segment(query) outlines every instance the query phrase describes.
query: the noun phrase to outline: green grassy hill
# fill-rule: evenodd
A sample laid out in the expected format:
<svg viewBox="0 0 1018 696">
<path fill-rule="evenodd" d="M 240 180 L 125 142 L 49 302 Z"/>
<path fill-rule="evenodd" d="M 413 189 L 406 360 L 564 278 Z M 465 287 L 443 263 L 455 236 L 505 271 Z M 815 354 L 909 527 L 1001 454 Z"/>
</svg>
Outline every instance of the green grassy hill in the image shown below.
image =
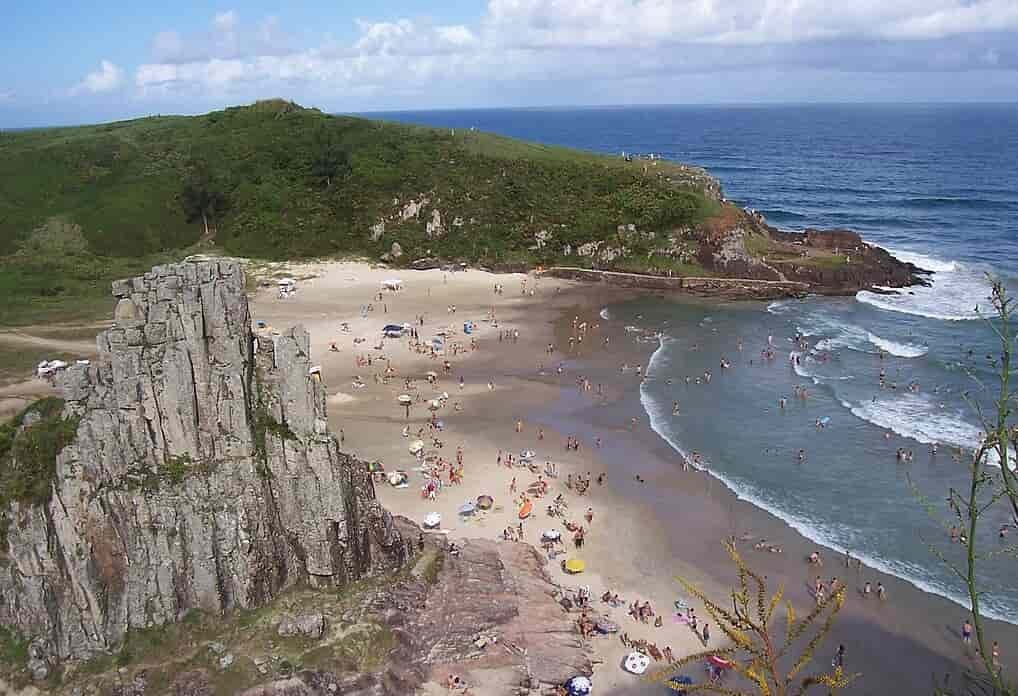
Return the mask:
<svg viewBox="0 0 1018 696">
<path fill-rule="evenodd" d="M 212 247 L 229 254 L 272 259 L 358 254 L 378 258 L 398 242 L 405 253 L 400 263 L 427 255 L 491 265 L 553 263 L 562 260 L 564 248 L 616 237 L 618 225 L 634 224 L 639 232 L 625 243 L 626 253 L 611 263 L 632 267 L 667 242 L 661 232 L 698 224 L 717 211 L 709 177 L 699 170 L 663 163 L 631 162 L 462 130 L 433 129 L 328 115 L 275 99 L 195 117 L 156 117 L 102 125 L 0 134 L 0 290 L 8 300 L 0 310 L 0 323 L 21 323 L 56 314 L 87 314 L 108 295 L 108 281 L 170 256 Z M 199 210 L 207 209 L 208 235 Z"/>
</svg>

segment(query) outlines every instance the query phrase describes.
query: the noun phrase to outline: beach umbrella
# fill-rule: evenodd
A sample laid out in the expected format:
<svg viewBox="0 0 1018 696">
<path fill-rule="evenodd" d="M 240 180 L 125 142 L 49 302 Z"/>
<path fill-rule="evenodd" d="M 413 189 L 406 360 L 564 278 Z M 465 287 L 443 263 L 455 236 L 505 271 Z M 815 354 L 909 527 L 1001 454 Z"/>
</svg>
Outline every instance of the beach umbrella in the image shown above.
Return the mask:
<svg viewBox="0 0 1018 696">
<path fill-rule="evenodd" d="M 434 371 L 429 371 L 425 374 L 427 378 L 432 380 L 438 378 L 438 373 Z"/>
<path fill-rule="evenodd" d="M 426 444 L 420 439 L 414 441 L 409 445 L 408 449 L 411 454 L 415 455 L 423 450 Z"/>
<path fill-rule="evenodd" d="M 534 451 L 530 450 L 522 450 L 519 455 L 521 460 L 526 461 L 532 460 L 535 456 Z"/>
<path fill-rule="evenodd" d="M 543 530 L 541 537 L 543 540 L 552 541 L 558 541 L 561 537 L 561 531 L 553 529 Z"/>
<path fill-rule="evenodd" d="M 592 684 L 589 678 L 582 676 L 576 676 L 566 682 L 565 687 L 569 696 L 590 696 L 592 693 Z"/>
<path fill-rule="evenodd" d="M 580 559 L 573 558 L 565 561 L 563 565 L 565 571 L 571 574 L 575 574 L 582 573 L 585 569 L 585 562 Z"/>
<path fill-rule="evenodd" d="M 626 656 L 623 663 L 623 667 L 626 671 L 636 675 L 640 675 L 644 673 L 649 665 L 651 660 L 648 656 L 638 651 L 634 651 Z"/>
<path fill-rule="evenodd" d="M 494 501 L 492 496 L 488 495 L 481 495 L 477 497 L 476 504 L 477 508 L 482 510 L 486 510 L 490 509 L 493 505 Z"/>
<path fill-rule="evenodd" d="M 620 630 L 620 626 L 606 617 L 603 617 L 596 622 L 595 627 L 600 633 L 608 634 L 617 632 Z"/>
<path fill-rule="evenodd" d="M 388 474 L 388 481 L 393 487 L 405 484 L 409 480 L 405 471 L 395 471 Z"/>
<path fill-rule="evenodd" d="M 413 402 L 413 398 L 408 394 L 401 394 L 396 398 L 400 404 L 410 404 Z"/>
<path fill-rule="evenodd" d="M 434 422 L 435 429 L 442 430 L 444 429 L 444 421 L 445 420 L 439 419 Z"/>
<path fill-rule="evenodd" d="M 471 501 L 467 501 L 458 508 L 458 514 L 466 516 L 473 515 L 476 509 L 476 504 Z"/>
<path fill-rule="evenodd" d="M 438 528 L 441 524 L 441 515 L 437 512 L 430 512 L 423 517 L 423 526 L 429 529 Z"/>
<path fill-rule="evenodd" d="M 429 403 L 428 407 L 430 411 L 435 411 L 440 410 L 441 406 L 440 402 L 436 399 L 432 399 Z"/>
</svg>

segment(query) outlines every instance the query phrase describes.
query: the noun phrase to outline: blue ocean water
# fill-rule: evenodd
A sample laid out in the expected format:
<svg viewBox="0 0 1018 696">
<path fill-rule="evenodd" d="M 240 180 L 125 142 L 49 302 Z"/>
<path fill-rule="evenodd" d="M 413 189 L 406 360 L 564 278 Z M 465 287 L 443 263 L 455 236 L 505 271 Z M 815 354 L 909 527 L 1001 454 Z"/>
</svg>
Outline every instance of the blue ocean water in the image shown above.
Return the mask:
<svg viewBox="0 0 1018 696">
<path fill-rule="evenodd" d="M 729 199 L 762 212 L 771 224 L 782 228 L 845 227 L 934 273 L 932 286 L 893 296 L 864 292 L 855 297 L 703 306 L 644 299 L 606 310 L 612 320 L 662 332 L 661 345 L 650 361 L 641 399 L 657 432 L 679 452 L 699 451 L 709 469 L 738 494 L 783 519 L 811 538 L 964 604 L 961 585 L 928 548 L 935 543 L 948 558 L 960 561 L 963 547 L 949 542 L 950 516 L 944 501 L 950 488 L 962 488 L 968 478 L 963 458 L 979 441 L 982 429 L 969 401 L 985 403 L 998 345 L 979 313 L 988 310 L 986 272 L 1001 276 L 1014 293 L 1018 288 L 1018 105 L 781 105 L 499 110 L 373 114 L 385 118 L 453 128 L 475 128 L 521 138 L 612 154 L 649 153 L 702 166 L 719 178 Z M 1013 582 L 1014 560 L 998 555 L 982 563 L 985 608 L 995 617 L 1018 623 L 1018 589 Z M 1002 508 L 987 519 L 983 549 L 997 550 L 997 526 L 1010 521 Z M 900 448 L 915 453 L 910 462 L 897 460 Z M 807 389 L 807 399 L 795 397 L 796 386 Z M 799 448 L 807 452 L 806 464 L 798 463 Z M 730 370 L 719 367 L 722 356 L 732 363 Z M 797 347 L 794 337 L 805 338 L 806 350 Z M 774 359 L 760 355 L 770 345 Z"/>
</svg>

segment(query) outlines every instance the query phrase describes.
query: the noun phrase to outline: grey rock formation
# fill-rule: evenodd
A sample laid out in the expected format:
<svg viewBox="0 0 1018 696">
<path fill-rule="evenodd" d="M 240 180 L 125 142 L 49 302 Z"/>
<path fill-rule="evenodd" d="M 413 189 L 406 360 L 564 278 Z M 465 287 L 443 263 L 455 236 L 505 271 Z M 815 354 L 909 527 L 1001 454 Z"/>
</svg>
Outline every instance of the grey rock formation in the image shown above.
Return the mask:
<svg viewBox="0 0 1018 696">
<path fill-rule="evenodd" d="M 301 636 L 316 639 L 321 638 L 324 633 L 326 625 L 325 617 L 320 613 L 310 614 L 299 615 L 295 617 L 285 616 L 280 622 L 277 628 L 277 633 L 281 636 Z"/>
<path fill-rule="evenodd" d="M 406 548 L 387 513 L 379 506 L 364 466 L 341 453 L 326 426 L 325 390 L 317 375 L 309 375 L 309 335 L 300 327 L 279 335 L 253 335 L 241 267 L 234 262 L 204 261 L 156 267 L 141 277 L 115 283 L 116 325 L 97 337 L 99 357 L 88 366 L 75 365 L 61 377 L 66 414 L 80 418 L 75 441 L 58 455 L 51 499 L 42 506 L 15 505 L 7 511 L 9 552 L 0 558 L 0 623 L 14 627 L 25 636 L 43 639 L 55 658 L 84 657 L 116 647 L 129 629 L 157 626 L 180 619 L 191 608 L 214 612 L 258 606 L 298 581 L 317 586 L 341 585 L 373 572 L 390 570 L 405 561 Z"/>
</svg>

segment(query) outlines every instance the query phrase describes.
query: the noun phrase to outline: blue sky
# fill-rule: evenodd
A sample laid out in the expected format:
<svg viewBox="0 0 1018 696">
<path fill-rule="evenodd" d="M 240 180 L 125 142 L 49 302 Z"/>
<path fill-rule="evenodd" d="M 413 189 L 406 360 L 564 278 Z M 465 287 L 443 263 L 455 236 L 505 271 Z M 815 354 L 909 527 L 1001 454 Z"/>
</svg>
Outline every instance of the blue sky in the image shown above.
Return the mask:
<svg viewBox="0 0 1018 696">
<path fill-rule="evenodd" d="M 197 113 L 277 95 L 334 112 L 404 109 L 643 103 L 870 101 L 1018 101 L 1018 0 L 709 0 L 446 0 L 428 3 L 409 0 L 202 3 L 183 0 L 162 3 L 110 0 L 96 2 L 38 0 L 10 3 L 3 11 L 4 30 L 0 50 L 0 127 L 96 122 L 156 113 Z"/>
</svg>

